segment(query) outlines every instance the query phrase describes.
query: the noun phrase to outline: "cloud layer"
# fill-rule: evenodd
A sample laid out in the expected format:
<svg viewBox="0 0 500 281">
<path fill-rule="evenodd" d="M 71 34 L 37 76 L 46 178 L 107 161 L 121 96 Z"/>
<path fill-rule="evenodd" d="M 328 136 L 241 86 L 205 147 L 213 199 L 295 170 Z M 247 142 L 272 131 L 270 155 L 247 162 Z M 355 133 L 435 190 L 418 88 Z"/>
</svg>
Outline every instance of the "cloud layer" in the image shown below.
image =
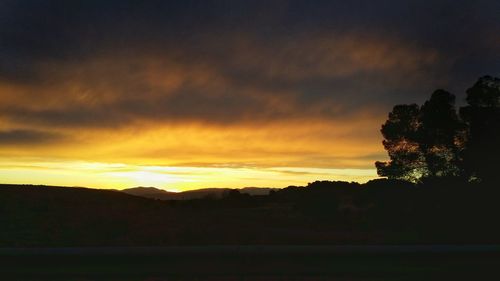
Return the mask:
<svg viewBox="0 0 500 281">
<path fill-rule="evenodd" d="M 142 164 L 217 167 L 226 166 L 247 167 L 368 168 L 384 154 L 380 142 L 379 128 L 393 104 L 421 102 L 436 88 L 446 88 L 463 98 L 463 90 L 483 74 L 497 75 L 500 68 L 499 20 L 500 4 L 496 1 L 442 1 L 376 1 L 250 1 L 1 1 L 0 9 L 0 154 L 5 157 L 28 157 Z"/>
</svg>

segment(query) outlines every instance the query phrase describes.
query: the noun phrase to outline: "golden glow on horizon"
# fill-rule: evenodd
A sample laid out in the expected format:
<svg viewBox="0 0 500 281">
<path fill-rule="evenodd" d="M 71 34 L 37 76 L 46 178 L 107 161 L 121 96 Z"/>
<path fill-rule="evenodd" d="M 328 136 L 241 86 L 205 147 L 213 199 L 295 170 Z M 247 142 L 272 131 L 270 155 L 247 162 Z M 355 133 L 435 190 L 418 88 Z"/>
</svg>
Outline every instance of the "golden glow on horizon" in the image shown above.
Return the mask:
<svg viewBox="0 0 500 281">
<path fill-rule="evenodd" d="M 255 43 L 249 38 L 235 38 L 228 45 L 231 57 L 225 62 L 211 60 L 193 61 L 188 53 L 175 55 L 167 49 L 139 53 L 134 57 L 116 50 L 79 61 L 40 61 L 36 66 L 40 82 L 28 83 L 0 80 L 0 97 L 2 101 L 0 119 L 0 182 L 117 188 L 136 186 L 152 186 L 182 190 L 193 188 L 302 185 L 315 180 L 342 180 L 363 182 L 376 177 L 374 161 L 386 159 L 379 130 L 388 109 L 369 101 L 353 102 L 349 99 L 354 92 L 350 89 L 312 86 L 304 82 L 316 78 L 334 81 L 366 70 L 402 75 L 406 84 L 420 82 L 417 76 L 407 74 L 440 58 L 433 50 L 416 50 L 414 46 L 388 38 L 367 37 L 361 34 L 340 34 L 333 36 L 328 33 L 304 40 L 298 45 L 286 40 L 270 49 Z M 366 97 L 375 88 L 371 81 L 358 81 L 360 97 Z M 258 81 L 246 80 L 227 70 L 258 72 Z M 383 85 L 399 86 L 396 75 Z M 206 42 L 206 48 L 215 48 L 214 42 Z M 283 55 L 276 55 L 275 47 L 282 50 Z M 391 52 L 391 60 L 384 55 Z"/>
<path fill-rule="evenodd" d="M 106 188 L 125 188 L 137 186 L 152 186 L 173 190 L 183 190 L 212 187 L 227 187 L 236 188 L 250 186 L 283 187 L 290 185 L 303 185 L 316 180 L 340 180 L 364 182 L 377 177 L 372 163 L 380 157 L 376 154 L 380 148 L 377 140 L 367 146 L 364 138 L 357 138 L 350 135 L 353 124 L 364 127 L 372 125 L 370 120 L 352 120 L 349 125 L 321 122 L 305 122 L 271 123 L 259 126 L 236 126 L 232 127 L 208 126 L 194 124 L 164 125 L 145 124 L 113 131 L 87 130 L 81 134 L 77 131 L 66 130 L 66 134 L 72 134 L 76 141 L 27 147 L 17 146 L 0 148 L 0 155 L 5 155 L 0 161 L 0 178 L 3 183 L 41 184 Z"/>
<path fill-rule="evenodd" d="M 139 166 L 113 163 L 69 162 L 64 163 L 44 162 L 35 162 L 28 166 L 21 163 L 3 163 L 0 167 L 0 176 L 4 183 L 21 184 L 40 184 L 70 186 L 81 186 L 111 189 L 120 189 L 141 186 L 152 186 L 171 191 L 181 191 L 193 189 L 212 187 L 221 187 L 238 188 L 251 186 L 264 187 L 285 187 L 289 185 L 303 185 L 313 181 L 322 179 L 356 181 L 365 182 L 376 177 L 375 169 L 344 169 L 272 167 L 266 168 L 197 167 L 173 167 L 151 166 Z"/>
</svg>

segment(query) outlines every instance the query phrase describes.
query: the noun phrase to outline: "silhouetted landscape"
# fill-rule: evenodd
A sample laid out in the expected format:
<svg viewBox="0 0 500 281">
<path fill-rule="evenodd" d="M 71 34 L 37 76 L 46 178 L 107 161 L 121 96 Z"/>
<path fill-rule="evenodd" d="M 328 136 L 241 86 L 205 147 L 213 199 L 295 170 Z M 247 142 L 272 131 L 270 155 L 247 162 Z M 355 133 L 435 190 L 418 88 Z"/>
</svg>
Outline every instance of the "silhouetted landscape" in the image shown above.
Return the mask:
<svg viewBox="0 0 500 281">
<path fill-rule="evenodd" d="M 500 79 L 484 75 L 467 92 L 467 104 L 457 111 L 454 104 L 455 96 L 443 90 L 436 90 L 424 105 L 396 105 L 381 130 L 385 139 L 383 143 L 390 157 L 390 162 L 376 162 L 379 174 L 388 178 L 372 180 L 364 184 L 338 181 L 317 181 L 304 186 L 291 186 L 281 189 L 262 188 L 224 189 L 206 189 L 175 193 L 153 188 L 142 187 L 115 191 L 66 187 L 1 185 L 0 212 L 4 228 L 0 235 L 0 245 L 13 247 L 112 246 L 222 245 L 293 244 L 299 245 L 316 244 L 491 244 L 500 243 L 500 226 L 494 222 L 500 212 L 498 183 L 499 179 L 495 163 L 500 157 Z"/>
<path fill-rule="evenodd" d="M 227 195 L 227 193 L 231 192 L 231 189 L 227 188 L 209 188 L 193 190 L 181 192 L 171 192 L 156 188 L 152 187 L 137 187 L 120 190 L 130 195 L 135 195 L 148 198 L 164 200 L 179 200 L 194 199 L 211 198 L 213 199 L 220 198 Z M 249 187 L 237 189 L 240 193 L 252 195 L 268 195 L 272 191 L 276 191 L 278 188 L 267 188 Z"/>
<path fill-rule="evenodd" d="M 62 246 L 146 246 L 191 245 L 318 244 L 487 244 L 499 243 L 500 227 L 494 221 L 500 209 L 496 203 L 499 193 L 496 187 L 483 184 L 466 184 L 441 180 L 419 184 L 393 180 L 376 180 L 363 184 L 340 182 L 315 182 L 303 187 L 289 187 L 272 192 L 268 195 L 247 195 L 235 190 L 228 192 L 221 198 L 207 198 L 184 200 L 156 200 L 133 196 L 120 192 L 80 188 L 37 186 L 21 186 L 1 185 L 2 220 L 5 226 L 0 239 L 2 246 L 32 247 L 37 246 L 51 247 Z"/>
<path fill-rule="evenodd" d="M 310 276 L 311 270 L 319 278 L 342 275 L 342 266 L 351 266 L 350 256 L 354 255 L 358 268 L 365 268 L 367 274 L 349 275 L 364 277 L 385 276 L 384 270 L 411 273 L 414 280 L 426 275 L 394 264 L 397 259 L 432 268 L 437 263 L 428 256 L 433 252 L 444 263 L 434 269 L 433 276 L 468 276 L 491 270 L 490 265 L 499 259 L 496 245 L 500 244 L 500 227 L 496 222 L 500 210 L 498 182 L 498 175 L 493 168 L 498 157 L 500 79 L 484 76 L 468 92 L 468 105 L 461 107 L 458 114 L 454 104 L 454 96 L 443 90 L 436 91 L 424 105 L 396 105 L 381 130 L 390 161 L 376 163 L 379 174 L 388 178 L 371 180 L 364 184 L 341 181 L 316 181 L 304 186 L 291 186 L 284 188 L 203 189 L 177 193 L 150 187 L 140 187 L 121 190 L 112 190 L 34 185 L 0 185 L 0 247 L 17 248 L 50 247 L 46 252 L 0 251 L 0 256 L 9 259 L 12 264 L 4 274 L 18 275 L 21 270 L 16 261 L 21 259 L 36 275 L 24 275 L 51 278 L 63 276 L 51 264 L 66 265 L 70 276 L 78 275 L 99 278 L 107 274 L 134 281 L 133 276 L 149 276 L 169 274 L 181 278 L 224 278 L 231 275 Z M 367 248 L 327 248 L 333 245 L 387 245 L 377 251 L 378 267 L 370 269 L 374 256 Z M 132 272 L 114 271 L 109 263 L 105 269 L 96 270 L 94 266 L 106 256 L 113 257 L 115 266 L 135 266 Z M 258 258 L 262 261 L 259 270 L 241 265 L 242 260 Z M 443 248 L 439 245 L 491 245 L 486 248 Z M 188 270 L 189 263 L 208 265 L 197 269 L 199 276 Z M 219 245 L 214 248 L 170 248 L 174 246 L 202 246 Z M 435 248 L 407 248 L 403 245 L 436 245 Z M 216 270 L 233 262 L 234 271 Z M 287 271 L 279 261 L 295 266 L 295 271 Z M 287 248 L 289 245 L 308 245 L 313 248 Z M 313 255 L 317 260 L 301 260 L 302 255 Z M 122 247 L 151 247 L 141 250 L 126 250 Z M 41 270 L 40 256 L 45 256 L 47 263 Z M 73 247 L 69 252 L 59 252 L 56 248 Z M 108 250 L 83 250 L 106 246 Z M 249 248 L 221 248 L 222 245 L 236 247 L 249 246 Z M 271 247 L 256 251 L 256 245 Z M 74 266 L 77 261 L 84 266 L 79 269 Z"/>
<path fill-rule="evenodd" d="M 500 0 L 462 1 L 436 0 L 383 1 L 297 0 L 256 1 L 218 0 L 0 0 L 0 280 L 63 281 L 117 280 L 124 281 L 201 280 L 472 280 L 499 279 L 500 251 L 500 75 Z"/>
</svg>

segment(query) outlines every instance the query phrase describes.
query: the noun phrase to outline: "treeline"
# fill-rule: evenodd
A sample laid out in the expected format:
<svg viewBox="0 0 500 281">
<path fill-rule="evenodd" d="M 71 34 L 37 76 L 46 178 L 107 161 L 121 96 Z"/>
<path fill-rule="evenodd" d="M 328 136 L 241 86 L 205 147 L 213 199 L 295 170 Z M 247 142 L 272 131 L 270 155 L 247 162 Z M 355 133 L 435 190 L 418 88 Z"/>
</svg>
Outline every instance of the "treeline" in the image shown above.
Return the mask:
<svg viewBox="0 0 500 281">
<path fill-rule="evenodd" d="M 455 96 L 444 90 L 435 90 L 430 99 L 420 106 L 415 104 L 396 105 L 389 114 L 388 119 L 382 126 L 381 131 L 384 138 L 383 144 L 388 153 L 390 160 L 386 162 L 375 162 L 378 175 L 392 179 L 400 179 L 415 182 L 420 182 L 429 178 L 457 178 L 465 182 L 477 182 L 498 183 L 500 179 L 499 163 L 500 155 L 500 79 L 489 76 L 483 76 L 472 87 L 467 90 L 466 105 L 457 109 L 455 105 Z"/>
<path fill-rule="evenodd" d="M 500 226 L 496 223 L 500 210 L 500 206 L 497 202 L 500 194 L 496 186 L 483 183 L 466 183 L 456 180 L 436 178 L 422 183 L 413 183 L 401 180 L 378 179 L 364 184 L 344 182 L 319 181 L 303 186 L 292 186 L 272 192 L 268 195 L 250 195 L 234 190 L 227 193 L 221 198 L 208 197 L 203 199 L 163 201 L 143 198 L 112 191 L 86 189 L 36 186 L 14 186 L 0 185 L 0 247 L 53 246 L 131 246 L 245 244 L 357 244 L 475 243 L 500 243 Z"/>
</svg>

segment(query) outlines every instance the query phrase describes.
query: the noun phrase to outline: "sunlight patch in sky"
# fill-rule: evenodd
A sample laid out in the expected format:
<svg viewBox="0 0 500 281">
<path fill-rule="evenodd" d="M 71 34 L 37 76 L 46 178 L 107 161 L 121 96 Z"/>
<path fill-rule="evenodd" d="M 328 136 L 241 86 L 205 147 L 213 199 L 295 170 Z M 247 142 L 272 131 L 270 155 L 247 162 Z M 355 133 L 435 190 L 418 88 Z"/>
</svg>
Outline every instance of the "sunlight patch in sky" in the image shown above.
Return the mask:
<svg viewBox="0 0 500 281">
<path fill-rule="evenodd" d="M 77 162 L 37 162 L 26 165 L 22 163 L 9 162 L 0 164 L 0 176 L 4 183 L 24 184 L 30 183 L 74 186 L 75 181 L 81 186 L 98 188 L 117 189 L 128 188 L 138 186 L 152 186 L 172 191 L 179 191 L 210 187 L 218 187 L 239 188 L 252 186 L 259 187 L 285 187 L 289 185 L 303 185 L 316 180 L 347 180 L 364 182 L 377 177 L 375 169 L 338 169 L 316 168 L 302 168 L 298 167 L 290 168 L 277 167 L 253 168 L 209 167 L 184 167 L 140 166 L 115 163 Z"/>
</svg>

